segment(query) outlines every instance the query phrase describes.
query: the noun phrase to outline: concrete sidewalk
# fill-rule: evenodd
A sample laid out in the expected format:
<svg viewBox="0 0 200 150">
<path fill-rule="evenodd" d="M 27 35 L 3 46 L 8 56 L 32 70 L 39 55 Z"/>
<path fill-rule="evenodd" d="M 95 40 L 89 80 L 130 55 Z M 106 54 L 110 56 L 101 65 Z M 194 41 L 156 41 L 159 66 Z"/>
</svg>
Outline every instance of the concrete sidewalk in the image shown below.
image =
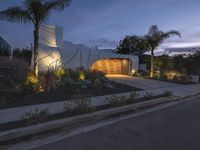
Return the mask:
<svg viewBox="0 0 200 150">
<path fill-rule="evenodd" d="M 161 93 L 167 90 L 172 91 L 175 96 L 184 96 L 188 95 L 192 93 L 200 92 L 200 84 L 180 84 L 168 82 L 155 80 L 142 78 L 140 77 L 133 77 L 125 75 L 108 75 L 107 77 L 112 80 L 116 82 L 117 82 L 131 86 L 143 89 L 145 90 L 137 93 L 140 93 L 141 95 L 145 92 L 150 92 L 156 95 L 159 93 Z"/>
<path fill-rule="evenodd" d="M 124 75 L 107 75 L 108 78 L 114 81 L 124 84 L 135 87 L 140 88 L 146 90 L 156 89 L 158 88 L 171 87 L 177 86 L 181 85 L 179 84 L 168 82 L 161 81 L 148 79 L 139 77 L 135 77 Z"/>
</svg>

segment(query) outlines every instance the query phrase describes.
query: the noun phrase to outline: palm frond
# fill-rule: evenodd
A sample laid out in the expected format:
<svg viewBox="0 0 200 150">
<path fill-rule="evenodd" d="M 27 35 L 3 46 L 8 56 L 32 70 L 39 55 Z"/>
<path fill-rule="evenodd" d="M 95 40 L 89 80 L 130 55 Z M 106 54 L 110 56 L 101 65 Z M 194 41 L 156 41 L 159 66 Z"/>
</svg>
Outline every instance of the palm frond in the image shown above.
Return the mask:
<svg viewBox="0 0 200 150">
<path fill-rule="evenodd" d="M 149 29 L 148 34 L 151 35 L 157 32 L 158 32 L 158 26 L 156 25 L 152 25 Z"/>
<path fill-rule="evenodd" d="M 33 21 L 32 21 L 35 26 L 39 26 L 41 25 L 43 21 L 47 20 L 48 15 L 49 17 L 50 11 L 43 3 L 46 1 L 44 0 L 25 0 L 24 2 L 24 6 L 28 13 L 31 14 L 31 18 L 33 18 Z"/>
<path fill-rule="evenodd" d="M 66 7 L 70 5 L 71 1 L 72 0 L 49 0 L 51 1 L 47 1 L 43 4 L 49 9 L 62 10 Z"/>
<path fill-rule="evenodd" d="M 11 7 L 6 10 L 0 12 L 0 20 L 12 22 L 21 23 L 27 23 L 31 22 L 31 18 L 27 12 L 27 11 L 20 7 Z"/>
<path fill-rule="evenodd" d="M 180 32 L 173 30 L 166 32 L 163 34 L 168 37 L 175 35 L 180 37 L 181 39 L 181 35 Z"/>
</svg>

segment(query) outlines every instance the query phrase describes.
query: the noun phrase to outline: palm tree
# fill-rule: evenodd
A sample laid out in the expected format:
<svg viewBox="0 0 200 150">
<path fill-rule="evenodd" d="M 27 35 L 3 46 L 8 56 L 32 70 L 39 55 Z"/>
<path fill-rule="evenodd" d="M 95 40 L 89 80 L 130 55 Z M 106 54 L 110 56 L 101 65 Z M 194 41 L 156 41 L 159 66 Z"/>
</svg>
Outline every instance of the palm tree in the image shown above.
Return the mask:
<svg viewBox="0 0 200 150">
<path fill-rule="evenodd" d="M 38 60 L 37 62 L 39 43 L 39 30 L 42 23 L 47 20 L 50 14 L 53 10 L 62 10 L 70 4 L 70 0 L 24 0 L 23 5 L 21 6 L 11 7 L 7 9 L 0 12 L 0 20 L 12 22 L 21 23 L 32 23 L 34 26 L 34 67 L 35 77 L 38 78 Z"/>
<path fill-rule="evenodd" d="M 154 52 L 157 47 L 166 39 L 173 35 L 177 35 L 177 36 L 181 37 L 181 34 L 177 31 L 173 30 L 165 32 L 162 31 L 158 29 L 159 28 L 155 25 L 152 25 L 149 30 L 148 34 L 144 36 L 144 41 L 146 42 L 142 43 L 146 46 L 144 46 L 147 50 L 151 52 L 151 62 L 150 77 L 153 77 L 154 73 L 154 68 L 153 70 L 154 64 Z"/>
</svg>

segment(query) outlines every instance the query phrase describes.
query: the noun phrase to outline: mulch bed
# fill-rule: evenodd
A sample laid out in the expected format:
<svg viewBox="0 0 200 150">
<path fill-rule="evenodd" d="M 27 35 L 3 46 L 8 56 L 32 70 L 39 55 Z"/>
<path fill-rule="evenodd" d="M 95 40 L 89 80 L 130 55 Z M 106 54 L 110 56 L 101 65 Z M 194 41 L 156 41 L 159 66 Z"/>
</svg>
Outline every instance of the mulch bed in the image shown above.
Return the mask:
<svg viewBox="0 0 200 150">
<path fill-rule="evenodd" d="M 44 92 L 32 94 L 33 95 L 20 96 L 16 94 L 12 96 L 12 98 L 7 99 L 4 103 L 0 103 L 0 109 L 11 108 L 15 107 L 32 105 L 48 103 L 69 100 L 73 99 L 73 96 L 78 95 L 85 95 L 89 97 L 107 95 L 121 93 L 133 91 L 137 91 L 141 90 L 141 89 L 118 83 L 114 82 L 111 82 L 111 85 L 115 86 L 117 88 L 113 89 L 104 87 L 100 88 L 97 88 L 89 87 L 85 89 L 83 89 L 67 86 L 61 87 L 53 91 L 49 92 Z"/>
</svg>

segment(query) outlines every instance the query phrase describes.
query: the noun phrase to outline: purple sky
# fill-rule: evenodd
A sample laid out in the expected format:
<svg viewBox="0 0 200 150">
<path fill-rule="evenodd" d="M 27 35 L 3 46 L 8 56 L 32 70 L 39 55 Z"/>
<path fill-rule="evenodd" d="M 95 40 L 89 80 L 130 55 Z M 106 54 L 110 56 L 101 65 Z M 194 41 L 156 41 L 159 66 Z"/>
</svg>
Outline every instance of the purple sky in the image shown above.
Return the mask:
<svg viewBox="0 0 200 150">
<path fill-rule="evenodd" d="M 125 35 L 139 34 L 140 35 L 147 33 L 149 27 L 154 24 L 158 25 L 161 30 L 165 31 L 173 29 L 180 31 L 182 34 L 182 39 L 172 38 L 161 45 L 160 48 L 167 47 L 177 47 L 196 46 L 200 46 L 200 0 L 100 0 L 72 0 L 71 6 L 70 6 L 60 13 L 56 12 L 51 15 L 50 18 L 46 24 L 56 24 L 64 27 L 64 39 L 72 42 L 85 44 L 91 46 L 98 45 L 99 47 L 114 48 L 118 41 L 124 38 Z M 26 25 L 9 23 L 0 21 L 0 35 L 11 44 L 13 48 L 29 46 L 33 40 L 32 36 L 33 26 L 28 24 Z M 0 10 L 6 9 L 7 7 L 21 5 L 22 0 L 1 0 Z"/>
</svg>

